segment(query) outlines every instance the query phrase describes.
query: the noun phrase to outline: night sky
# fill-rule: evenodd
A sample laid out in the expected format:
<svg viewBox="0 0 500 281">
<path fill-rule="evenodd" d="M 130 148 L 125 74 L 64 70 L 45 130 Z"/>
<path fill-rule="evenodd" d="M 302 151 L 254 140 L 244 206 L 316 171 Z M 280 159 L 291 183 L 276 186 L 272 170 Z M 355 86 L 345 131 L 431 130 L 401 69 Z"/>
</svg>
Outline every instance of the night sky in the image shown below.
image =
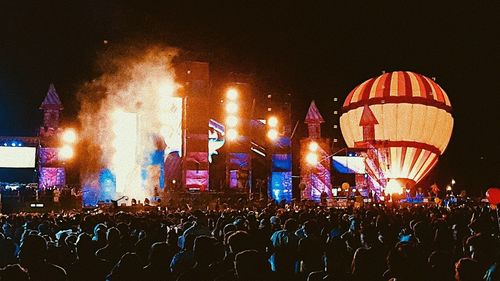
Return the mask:
<svg viewBox="0 0 500 281">
<path fill-rule="evenodd" d="M 76 95 L 81 84 L 98 76 L 97 59 L 111 49 L 127 46 L 147 46 L 151 44 L 163 44 L 176 47 L 193 57 L 209 61 L 213 75 L 234 72 L 254 74 L 261 88 L 271 92 L 293 94 L 294 120 L 303 119 L 309 102 L 314 98 L 328 123 L 323 126 L 326 136 L 333 134 L 333 96 L 343 100 L 354 87 L 369 78 L 380 75 L 382 71 L 409 70 L 433 77 L 448 93 L 454 109 L 455 126 L 450 143 L 434 172 L 438 183 L 445 184 L 455 177 L 458 188 L 481 191 L 487 187 L 500 184 L 500 128 L 499 105 L 500 25 L 498 19 L 500 12 L 498 1 L 457 1 L 198 1 L 133 1 L 97 1 L 0 1 L 0 135 L 34 135 L 41 119 L 38 109 L 50 82 L 54 83 L 65 107 L 64 115 L 67 122 L 75 121 L 79 106 Z"/>
</svg>

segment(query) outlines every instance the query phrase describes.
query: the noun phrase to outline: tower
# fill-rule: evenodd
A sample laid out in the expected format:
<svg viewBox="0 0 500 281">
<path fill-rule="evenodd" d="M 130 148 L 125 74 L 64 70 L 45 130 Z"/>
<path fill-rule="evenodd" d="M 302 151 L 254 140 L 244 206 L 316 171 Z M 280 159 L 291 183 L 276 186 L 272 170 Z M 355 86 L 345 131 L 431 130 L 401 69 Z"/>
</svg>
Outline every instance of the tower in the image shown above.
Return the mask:
<svg viewBox="0 0 500 281">
<path fill-rule="evenodd" d="M 61 114 L 63 107 L 59 97 L 53 84 L 51 83 L 49 87 L 48 91 L 39 109 L 43 111 L 43 122 L 40 128 L 40 137 L 49 137 L 54 136 L 57 131 L 59 127 Z"/>
<path fill-rule="evenodd" d="M 324 123 L 324 120 L 317 107 L 315 103 L 315 101 L 312 101 L 308 110 L 308 112 L 305 119 L 305 123 L 307 124 L 308 128 L 308 134 L 309 138 L 311 138 L 316 139 L 321 138 L 321 123 Z"/>
<path fill-rule="evenodd" d="M 312 101 L 305 119 L 308 129 L 308 137 L 304 138 L 300 141 L 301 147 L 301 159 L 300 163 L 301 171 L 301 193 L 302 199 L 320 201 L 321 197 L 326 194 L 327 198 L 332 196 L 331 173 L 330 169 L 331 167 L 330 158 L 331 150 L 330 139 L 321 137 L 321 125 L 324 121 L 314 101 Z"/>
<path fill-rule="evenodd" d="M 60 122 L 61 112 L 63 108 L 62 104 L 53 84 L 50 84 L 47 94 L 42 103 L 39 109 L 43 111 L 43 121 L 40 130 L 39 164 L 39 188 L 49 188 L 57 186 L 64 186 L 66 182 L 66 176 L 65 169 L 62 162 L 58 156 L 58 135 Z"/>
<path fill-rule="evenodd" d="M 209 79 L 209 64 L 205 62 L 195 61 L 185 61 L 175 64 L 176 78 L 183 88 L 184 103 L 183 132 L 183 151 L 182 155 L 184 159 L 182 163 L 182 185 L 185 189 L 193 191 L 208 191 L 209 187 L 208 146 L 209 102 L 209 92 L 210 88 Z"/>
</svg>

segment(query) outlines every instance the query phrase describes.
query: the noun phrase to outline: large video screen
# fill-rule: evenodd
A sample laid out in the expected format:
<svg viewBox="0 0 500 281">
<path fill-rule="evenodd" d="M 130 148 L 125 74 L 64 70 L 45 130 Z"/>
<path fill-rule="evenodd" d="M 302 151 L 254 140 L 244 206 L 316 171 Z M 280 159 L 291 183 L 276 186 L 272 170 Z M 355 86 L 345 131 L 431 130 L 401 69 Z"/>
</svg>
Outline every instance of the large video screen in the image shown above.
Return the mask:
<svg viewBox="0 0 500 281">
<path fill-rule="evenodd" d="M 333 162 L 333 166 L 339 173 L 350 174 L 364 174 L 365 172 L 365 164 L 364 159 L 363 157 L 345 156 L 333 156 L 332 158 Z"/>
<path fill-rule="evenodd" d="M 0 146 L 0 168 L 35 168 L 36 148 L 34 147 L 14 147 Z"/>
</svg>

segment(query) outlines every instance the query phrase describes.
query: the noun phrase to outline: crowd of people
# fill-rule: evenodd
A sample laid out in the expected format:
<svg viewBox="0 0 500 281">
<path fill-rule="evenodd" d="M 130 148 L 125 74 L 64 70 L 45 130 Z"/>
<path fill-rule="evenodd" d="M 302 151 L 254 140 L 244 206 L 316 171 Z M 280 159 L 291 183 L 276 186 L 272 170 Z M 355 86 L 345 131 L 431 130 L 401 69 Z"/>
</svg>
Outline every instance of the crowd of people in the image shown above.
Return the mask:
<svg viewBox="0 0 500 281">
<path fill-rule="evenodd" d="M 400 281 L 425 280 L 471 280 L 499 280 L 499 237 L 497 213 L 488 206 L 471 205 L 455 207 L 374 205 L 357 208 L 335 208 L 269 204 L 266 208 L 245 207 L 204 210 L 161 209 L 133 212 L 95 210 L 86 212 L 47 213 L 41 214 L 18 213 L 1 216 L 0 251 L 0 280 L 69 281 L 90 280 L 165 280 L 194 281 L 306 280 L 310 281 L 325 280 L 333 281 L 382 280 Z"/>
</svg>

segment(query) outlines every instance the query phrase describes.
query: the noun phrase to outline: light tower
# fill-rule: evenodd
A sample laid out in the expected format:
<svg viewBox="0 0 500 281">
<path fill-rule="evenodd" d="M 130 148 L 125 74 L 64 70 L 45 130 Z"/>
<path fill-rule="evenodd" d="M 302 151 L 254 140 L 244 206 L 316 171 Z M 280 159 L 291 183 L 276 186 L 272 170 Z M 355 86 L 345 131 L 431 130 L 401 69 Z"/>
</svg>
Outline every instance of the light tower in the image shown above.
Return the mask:
<svg viewBox="0 0 500 281">
<path fill-rule="evenodd" d="M 324 138 L 321 137 L 321 125 L 324 121 L 314 101 L 312 101 L 305 119 L 305 122 L 308 127 L 308 137 L 301 140 L 301 159 L 300 163 L 301 171 L 301 186 L 306 187 L 301 192 L 302 199 L 319 201 L 322 193 L 326 193 L 327 197 L 332 197 L 331 173 L 330 170 L 331 165 L 329 156 L 331 153 L 330 139 Z"/>
<path fill-rule="evenodd" d="M 66 173 L 63 164 L 64 159 L 61 159 L 59 151 L 60 142 L 59 135 L 61 131 L 59 127 L 60 123 L 61 113 L 63 107 L 59 97 L 53 84 L 50 84 L 48 91 L 39 109 L 43 111 L 43 122 L 39 132 L 40 141 L 39 150 L 39 164 L 38 170 L 39 188 L 49 188 L 57 186 L 64 186 L 66 183 Z"/>
</svg>

